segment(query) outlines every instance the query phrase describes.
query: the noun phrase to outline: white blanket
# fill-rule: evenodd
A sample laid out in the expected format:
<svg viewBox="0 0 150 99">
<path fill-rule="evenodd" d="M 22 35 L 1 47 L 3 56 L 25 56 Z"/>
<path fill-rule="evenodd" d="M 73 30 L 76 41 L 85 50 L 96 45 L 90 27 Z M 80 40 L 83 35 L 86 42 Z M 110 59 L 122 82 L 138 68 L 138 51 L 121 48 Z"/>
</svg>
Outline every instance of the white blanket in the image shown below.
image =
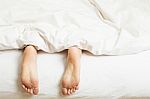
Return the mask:
<svg viewBox="0 0 150 99">
<path fill-rule="evenodd" d="M 104 54 L 109 55 L 116 55 L 125 54 L 136 53 L 140 51 L 146 50 L 150 48 L 150 35 L 149 31 L 150 21 L 150 2 L 147 0 L 4 0 L 0 0 L 0 50 L 13 49 L 19 49 L 23 48 L 26 44 L 31 44 L 37 47 L 37 49 L 42 50 L 49 53 L 58 52 L 68 48 L 72 46 L 76 46 L 82 49 L 87 50 L 92 53 L 96 55 L 100 55 Z"/>
</svg>

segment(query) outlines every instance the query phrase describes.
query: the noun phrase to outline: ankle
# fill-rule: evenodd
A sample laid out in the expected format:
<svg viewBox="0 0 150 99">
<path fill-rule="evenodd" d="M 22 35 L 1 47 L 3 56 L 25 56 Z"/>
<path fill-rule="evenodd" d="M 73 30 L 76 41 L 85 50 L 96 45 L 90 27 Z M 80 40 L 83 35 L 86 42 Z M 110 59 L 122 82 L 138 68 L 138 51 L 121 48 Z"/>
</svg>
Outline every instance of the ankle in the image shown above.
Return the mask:
<svg viewBox="0 0 150 99">
<path fill-rule="evenodd" d="M 73 57 L 69 55 L 68 54 L 67 61 L 67 62 L 75 65 L 76 64 L 80 64 L 80 57 Z"/>
<path fill-rule="evenodd" d="M 75 48 L 72 48 L 68 50 L 67 61 L 73 63 L 80 63 L 81 55 L 80 50 Z"/>
<path fill-rule="evenodd" d="M 35 47 L 31 45 L 29 45 L 25 47 L 24 52 L 28 52 L 37 53 L 37 51 Z"/>
</svg>

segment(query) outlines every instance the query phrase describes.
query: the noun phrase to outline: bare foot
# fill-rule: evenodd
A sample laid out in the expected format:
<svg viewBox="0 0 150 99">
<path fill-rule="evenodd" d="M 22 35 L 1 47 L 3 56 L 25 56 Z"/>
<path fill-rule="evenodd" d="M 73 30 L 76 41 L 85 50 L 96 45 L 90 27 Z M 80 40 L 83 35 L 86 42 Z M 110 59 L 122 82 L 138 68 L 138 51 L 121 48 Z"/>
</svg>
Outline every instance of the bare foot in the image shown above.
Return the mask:
<svg viewBox="0 0 150 99">
<path fill-rule="evenodd" d="M 37 57 L 37 53 L 36 49 L 32 46 L 27 46 L 24 51 L 23 56 L 23 60 L 21 66 L 21 80 L 23 89 L 27 92 L 31 94 L 37 95 L 38 93 L 38 79 L 37 75 L 38 77 L 37 70 L 37 65 L 36 61 Z"/>
<path fill-rule="evenodd" d="M 80 64 L 81 50 L 79 48 L 75 47 L 72 47 L 68 49 L 67 64 L 64 75 L 63 74 L 62 81 L 62 94 L 65 95 L 69 95 L 73 93 L 77 90 L 79 89 L 80 73 Z"/>
</svg>

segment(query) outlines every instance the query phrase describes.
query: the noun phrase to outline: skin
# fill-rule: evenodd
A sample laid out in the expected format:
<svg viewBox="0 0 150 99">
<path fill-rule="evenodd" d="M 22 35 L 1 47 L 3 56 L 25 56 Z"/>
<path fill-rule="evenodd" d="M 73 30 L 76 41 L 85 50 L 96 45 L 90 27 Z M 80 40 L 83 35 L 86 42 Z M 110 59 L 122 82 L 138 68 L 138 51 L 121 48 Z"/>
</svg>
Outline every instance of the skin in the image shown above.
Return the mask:
<svg viewBox="0 0 150 99">
<path fill-rule="evenodd" d="M 32 46 L 27 46 L 24 51 L 23 54 L 23 58 L 21 66 L 21 78 L 22 88 L 27 92 L 31 94 L 37 95 L 39 90 L 38 87 L 38 78 L 37 74 L 38 76 L 37 71 L 37 61 L 36 63 L 37 59 L 37 53 L 36 49 Z"/>
<path fill-rule="evenodd" d="M 32 46 L 27 46 L 24 51 L 23 54 L 23 58 L 21 66 L 21 81 L 22 85 L 21 85 L 24 90 L 29 93 L 33 95 L 37 95 L 39 91 L 38 84 L 39 80 L 38 82 L 37 64 L 37 50 Z M 80 60 L 82 52 L 79 48 L 75 47 L 72 47 L 68 49 L 67 62 L 67 63 L 64 74 L 62 77 L 61 86 L 62 86 L 61 89 L 63 95 L 70 95 L 75 92 L 75 91 L 79 89 L 80 75 Z"/>
<path fill-rule="evenodd" d="M 80 73 L 80 60 L 82 52 L 79 48 L 75 47 L 72 47 L 68 49 L 67 64 L 64 74 L 62 78 L 62 83 L 61 81 L 62 85 L 62 91 L 63 95 L 69 95 L 73 93 L 77 90 L 79 89 Z"/>
</svg>

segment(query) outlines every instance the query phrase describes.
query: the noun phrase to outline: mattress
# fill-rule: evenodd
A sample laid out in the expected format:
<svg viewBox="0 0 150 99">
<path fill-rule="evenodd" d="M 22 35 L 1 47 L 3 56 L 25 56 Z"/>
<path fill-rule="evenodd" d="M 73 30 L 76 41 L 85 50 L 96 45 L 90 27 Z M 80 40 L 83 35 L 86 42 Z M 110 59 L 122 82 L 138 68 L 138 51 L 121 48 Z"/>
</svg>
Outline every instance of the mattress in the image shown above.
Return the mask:
<svg viewBox="0 0 150 99">
<path fill-rule="evenodd" d="M 149 73 L 150 68 L 150 64 L 149 59 L 150 55 L 150 51 L 146 51 L 138 54 L 127 55 L 121 56 L 93 56 L 91 53 L 84 51 L 81 61 L 81 75 L 80 88 L 77 92 L 70 96 L 61 96 L 59 90 L 59 88 L 60 80 L 64 71 L 65 63 L 66 51 L 61 52 L 52 54 L 50 54 L 40 51 L 38 55 L 38 68 L 39 84 L 40 90 L 39 95 L 35 96 L 31 96 L 25 93 L 20 86 L 20 81 L 19 77 L 20 73 L 20 64 L 22 56 L 22 51 L 20 50 L 8 50 L 4 51 L 0 51 L 0 99 L 39 99 L 49 99 L 47 98 L 54 99 L 62 99 L 66 98 L 73 99 L 129 99 L 127 98 L 122 98 L 125 97 L 141 97 L 137 99 L 149 99 L 150 95 L 150 76 L 149 78 L 150 72 Z M 131 99 L 135 99 L 137 98 L 128 98 Z M 141 98 L 144 97 L 146 98 Z"/>
<path fill-rule="evenodd" d="M 113 99 L 125 97 L 150 97 L 150 81 L 149 76 L 150 74 L 149 69 L 150 64 L 149 59 L 150 55 L 150 51 L 144 51 L 150 49 L 150 35 L 149 31 L 150 21 L 150 6 L 149 8 L 150 2 L 147 0 L 108 0 L 110 1 L 102 0 L 29 0 L 0 0 L 0 72 L 0 98 L 24 99 L 31 98 L 52 98 L 56 99 L 61 98 L 65 98 L 59 95 L 59 86 L 66 62 L 66 51 L 62 51 L 72 46 L 76 46 L 80 48 L 89 51 L 83 54 L 81 62 L 81 76 L 80 89 L 74 94 L 70 96 L 67 96 L 67 98 L 78 99 L 84 98 Z M 39 50 L 38 59 L 38 71 L 40 92 L 38 96 L 30 96 L 24 93 L 24 92 L 20 87 L 20 64 L 22 56 L 22 51 L 20 49 L 29 44 L 34 46 Z M 138 54 L 134 54 L 132 53 L 142 52 Z M 112 56 L 114 55 L 122 55 L 124 56 Z M 103 55 L 101 56 L 92 56 L 95 55 Z M 126 54 L 130 54 L 132 55 L 125 55 Z"/>
</svg>

